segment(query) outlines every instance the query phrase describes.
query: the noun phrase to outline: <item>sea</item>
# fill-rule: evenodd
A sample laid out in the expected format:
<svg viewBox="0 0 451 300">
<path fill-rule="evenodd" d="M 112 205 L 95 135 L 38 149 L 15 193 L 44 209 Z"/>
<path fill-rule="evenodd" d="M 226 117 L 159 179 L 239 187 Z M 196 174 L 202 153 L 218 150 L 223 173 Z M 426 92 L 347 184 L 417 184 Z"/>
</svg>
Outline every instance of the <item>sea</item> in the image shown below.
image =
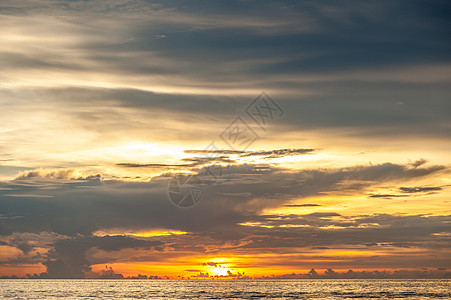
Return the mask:
<svg viewBox="0 0 451 300">
<path fill-rule="evenodd" d="M 367 279 L 363 280 L 351 279 L 344 279 L 256 280 L 105 280 L 97 279 L 93 280 L 61 279 L 1 279 L 0 284 L 0 299 L 257 299 L 261 298 L 270 299 L 451 299 L 451 280 L 387 280 Z"/>
</svg>

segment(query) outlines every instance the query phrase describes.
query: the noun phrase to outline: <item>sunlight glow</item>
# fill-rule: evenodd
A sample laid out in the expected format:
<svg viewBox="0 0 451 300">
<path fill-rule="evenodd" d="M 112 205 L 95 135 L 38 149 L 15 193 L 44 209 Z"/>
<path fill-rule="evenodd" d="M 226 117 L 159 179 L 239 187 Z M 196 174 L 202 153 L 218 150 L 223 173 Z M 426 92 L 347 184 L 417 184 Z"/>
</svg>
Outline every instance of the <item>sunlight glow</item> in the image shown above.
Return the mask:
<svg viewBox="0 0 451 300">
<path fill-rule="evenodd" d="M 115 229 L 117 230 L 112 230 L 106 231 L 100 230 L 93 233 L 93 235 L 98 236 L 109 236 L 122 235 L 140 237 L 146 237 L 163 236 L 176 235 L 180 235 L 187 234 L 188 232 L 176 230 L 158 230 L 142 232 L 124 231 L 119 230 L 121 229 Z"/>
</svg>

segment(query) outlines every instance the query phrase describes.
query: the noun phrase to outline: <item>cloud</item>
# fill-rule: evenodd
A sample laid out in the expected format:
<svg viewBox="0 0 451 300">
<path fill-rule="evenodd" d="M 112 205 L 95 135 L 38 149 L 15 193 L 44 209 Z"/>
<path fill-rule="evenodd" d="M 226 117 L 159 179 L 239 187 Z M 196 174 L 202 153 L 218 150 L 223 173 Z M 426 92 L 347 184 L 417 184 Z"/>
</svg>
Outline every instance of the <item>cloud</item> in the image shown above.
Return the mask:
<svg viewBox="0 0 451 300">
<path fill-rule="evenodd" d="M 352 216 L 344 216 L 334 213 L 322 213 L 324 214 L 288 215 L 267 215 L 250 217 L 247 223 L 242 223 L 242 229 L 246 234 L 248 243 L 242 246 L 247 252 L 255 250 L 278 253 L 293 249 L 308 247 L 315 249 L 360 249 L 371 253 L 372 249 L 380 249 L 387 248 L 384 254 L 386 262 L 377 262 L 382 266 L 389 268 L 395 266 L 402 267 L 404 260 L 410 260 L 409 256 L 416 256 L 414 249 L 430 249 L 423 253 L 429 262 L 436 260 L 433 264 L 438 265 L 443 262 L 444 257 L 438 258 L 434 249 L 439 249 L 450 242 L 445 237 L 435 234 L 444 231 L 450 216 L 395 215 L 383 214 Z M 372 265 L 372 254 L 360 257 L 359 265 L 368 267 Z M 403 253 L 403 259 L 396 254 L 399 247 L 407 247 L 412 249 L 412 253 Z M 291 265 L 299 263 L 299 268 L 306 265 L 300 258 L 297 262 L 291 261 Z M 340 259 L 333 251 L 329 253 L 331 259 Z M 310 260 L 309 255 L 301 259 Z M 326 259 L 324 253 L 322 258 Z"/>
<path fill-rule="evenodd" d="M 310 154 L 316 150 L 314 149 L 279 149 L 275 150 L 267 150 L 251 151 L 229 150 L 185 150 L 184 153 L 202 154 L 214 156 L 217 155 L 238 155 L 239 157 L 262 156 L 269 158 L 274 158 L 295 155 Z"/>
<path fill-rule="evenodd" d="M 102 270 L 101 269 L 100 274 L 91 274 L 91 276 L 96 276 L 93 278 L 110 279 L 122 279 L 125 277 L 121 274 L 119 274 L 115 272 L 112 268 L 113 267 L 108 267 L 106 264 L 105 269 L 106 270 Z M 145 279 L 147 279 L 147 275 L 146 278 L 142 278 Z"/>
<path fill-rule="evenodd" d="M 296 155 L 306 154 L 310 154 L 316 150 L 314 149 L 278 149 L 280 150 L 260 151 L 254 151 L 246 153 L 243 155 L 244 157 L 251 156 L 263 156 L 267 158 L 273 158 L 289 156 Z"/>
<path fill-rule="evenodd" d="M 31 232 L 52 231 L 63 235 L 90 234 L 100 229 L 124 227 L 137 230 L 152 228 L 168 228 L 190 232 L 195 231 L 203 231 L 203 224 L 209 224 L 214 228 L 222 228 L 246 221 L 249 215 L 259 214 L 263 209 L 281 207 L 294 199 L 310 197 L 327 192 L 348 191 L 347 181 L 358 180 L 366 183 L 357 188 L 353 187 L 354 193 L 363 192 L 367 188 L 385 182 L 408 180 L 430 176 L 444 170 L 444 166 L 433 166 L 421 168 L 412 168 L 408 166 L 387 163 L 373 166 L 362 166 L 334 169 L 312 169 L 293 171 L 268 166 L 265 170 L 253 170 L 251 165 L 243 165 L 231 166 L 225 170 L 222 177 L 209 181 L 209 185 L 204 187 L 204 195 L 197 210 L 181 211 L 171 205 L 167 199 L 167 185 L 170 178 L 166 176 L 156 177 L 149 182 L 129 182 L 93 179 L 60 181 L 44 181 L 47 186 L 44 193 L 40 182 L 25 182 L 18 180 L 2 186 L 9 189 L 0 191 L 1 203 L 1 211 L 10 217 L 21 216 L 23 218 L 2 220 L 1 234 L 10 234 L 14 232 Z M 28 197 L 12 197 L 7 195 L 41 195 L 45 193 L 46 198 Z"/>
<path fill-rule="evenodd" d="M 87 251 L 94 248 L 106 251 L 118 251 L 125 248 L 140 249 L 155 249 L 162 245 L 163 242 L 151 240 L 140 240 L 125 236 L 105 236 L 103 237 L 81 237 L 57 240 L 54 245 L 54 249 L 49 253 L 48 260 L 43 263 L 48 270 L 44 273 L 40 274 L 40 278 L 73 278 L 98 277 L 119 278 L 122 276 L 114 273 L 111 268 L 98 274 L 93 274 L 87 257 Z"/>
<path fill-rule="evenodd" d="M 287 204 L 283 206 L 288 207 L 317 207 L 322 205 L 316 204 Z"/>
<path fill-rule="evenodd" d="M 19 173 L 15 178 L 15 180 L 24 180 L 40 178 L 46 179 L 67 180 L 73 179 L 84 180 L 102 180 L 102 174 L 82 174 L 85 173 L 83 170 L 75 169 L 55 169 L 37 168 L 39 169 L 27 170 Z"/>
<path fill-rule="evenodd" d="M 406 197 L 407 195 L 388 194 L 377 194 L 375 195 L 371 195 L 370 198 L 383 198 L 390 199 L 396 197 Z"/>
<path fill-rule="evenodd" d="M 423 165 L 428 162 L 426 161 L 428 160 L 422 159 L 418 159 L 420 160 L 417 160 L 410 164 L 414 167 L 418 167 Z"/>
<path fill-rule="evenodd" d="M 137 261 L 165 261 L 191 254 L 232 249 L 236 253 L 269 253 L 296 252 L 300 248 L 373 247 L 390 250 L 393 255 L 386 255 L 384 264 L 371 256 L 364 257 L 355 265 L 370 267 L 391 264 L 402 268 L 415 259 L 416 254 L 404 255 L 401 260 L 393 249 L 439 249 L 446 245 L 446 235 L 436 235 L 447 231 L 448 216 L 409 216 L 384 214 L 347 216 L 333 211 L 325 211 L 323 206 L 309 206 L 323 209 L 309 214 L 269 215 L 264 213 L 267 209 L 282 207 L 300 199 L 349 189 L 346 182 L 358 180 L 366 183 L 353 188 L 353 194 L 365 194 L 367 189 L 375 185 L 429 178 L 444 170 L 443 166 L 413 167 L 408 165 L 382 164 L 378 165 L 331 169 L 312 169 L 295 171 L 269 167 L 266 172 L 247 172 L 245 166 L 232 166 L 228 173 L 203 188 L 205 196 L 195 209 L 181 210 L 170 204 L 167 198 L 168 177 L 157 177 L 148 182 L 129 182 L 106 180 L 64 180 L 50 179 L 55 182 L 44 190 L 52 198 L 9 197 L 12 188 L 15 193 L 32 194 L 43 187 L 30 181 L 17 180 L 3 186 L 11 189 L 0 190 L 0 210 L 9 218 L 0 220 L 1 234 L 6 237 L 14 233 L 30 234 L 48 231 L 65 237 L 49 242 L 34 242 L 30 239 L 17 240 L 9 245 L 29 253 L 27 261 L 25 257 L 16 257 L 15 263 L 30 261 L 43 263 L 47 268 L 46 276 L 71 278 L 75 277 L 92 276 L 90 265 L 119 262 L 130 248 L 135 249 L 133 259 Z M 118 236 L 92 237 L 94 231 L 120 228 L 125 231 L 143 232 L 158 228 L 184 231 L 188 234 L 162 237 L 157 241 Z M 423 257 L 431 265 L 443 264 L 443 257 L 423 252 Z M 37 247 L 49 249 L 49 255 L 29 257 Z M 289 261 L 292 266 L 304 267 L 309 261 L 308 257 L 299 261 L 293 258 Z M 274 261 L 270 263 L 284 267 L 287 261 Z M 166 253 L 165 244 L 174 251 L 169 257 Z M 346 264 L 345 260 L 337 259 L 336 265 Z M 414 264 L 425 266 L 421 260 Z"/>
<path fill-rule="evenodd" d="M 404 192 L 405 193 L 418 193 L 433 192 L 440 191 L 443 189 L 440 187 L 400 187 L 400 191 Z"/>
<path fill-rule="evenodd" d="M 239 272 L 233 273 L 232 271 L 228 270 L 227 271 L 227 277 L 231 278 L 242 279 L 249 279 L 249 277 L 244 275 L 245 273 L 246 272 L 241 273 Z"/>
<path fill-rule="evenodd" d="M 8 49 L 2 52 L 10 80 L 30 84 L 19 76 L 25 75 L 42 85 L 100 87 L 112 93 L 111 87 L 128 89 L 137 93 L 147 90 L 162 92 L 224 94 L 259 93 L 263 87 L 279 92 L 298 96 L 302 90 L 322 91 L 322 87 L 315 85 L 321 80 L 353 87 L 363 92 L 368 86 L 357 85 L 356 81 L 365 79 L 370 82 L 379 82 L 375 88 L 390 92 L 386 77 L 394 73 L 392 69 L 402 70 L 393 81 L 405 81 L 408 75 L 424 80 L 437 73 L 446 75 L 446 71 L 427 70 L 428 66 L 442 66 L 450 60 L 445 50 L 448 45 L 446 29 L 449 21 L 436 16 L 448 6 L 444 4 L 411 4 L 407 2 L 367 4 L 356 2 L 345 8 L 335 4 L 322 5 L 309 2 L 295 4 L 290 2 L 277 4 L 267 1 L 221 5 L 216 4 L 207 9 L 198 3 L 185 7 L 163 2 L 149 3 L 142 1 L 131 3 L 112 4 L 101 1 L 97 3 L 78 3 L 48 2 L 46 10 L 6 1 L 2 8 Z M 54 80 L 43 83 L 24 71 L 37 69 Z M 406 11 L 408 7 L 410 12 L 402 15 L 402 22 L 392 23 L 394 11 Z M 355 106 L 357 98 L 348 108 L 365 112 L 367 117 L 371 117 L 371 110 Z M 334 105 L 337 101 L 329 101 L 330 109 L 341 115 Z M 401 67 L 415 67 L 417 71 L 403 71 Z M 299 116 L 303 109 L 297 108 L 294 115 Z M 58 31 L 48 29 L 58 23 Z M 370 105 L 371 99 L 365 97 L 365 104 Z M 430 101 L 446 105 L 432 97 Z M 21 41 L 14 40 L 14 35 L 20 35 Z M 448 76 L 437 76 L 435 82 Z M 185 102 L 184 106 L 189 108 L 192 102 Z M 375 12 L 374 16 L 368 16 L 367 11 Z M 419 20 L 425 27 L 418 28 Z M 37 36 L 41 39 L 39 44 L 35 42 Z M 21 21 L 27 16 L 27 24 Z M 204 102 L 207 110 L 211 105 Z M 305 103 L 308 107 L 316 103 Z M 53 32 L 50 36 L 42 33 Z M 389 118 L 393 123 L 397 118 Z M 96 23 L 95 27 L 86 25 Z M 432 105 L 427 109 L 436 109 Z M 315 113 L 313 117 L 322 117 Z M 165 104 L 172 106 L 172 101 Z"/>
<path fill-rule="evenodd" d="M 69 179 L 73 178 L 73 175 L 75 171 L 74 169 L 56 170 L 47 170 L 39 168 L 35 170 L 25 171 L 21 174 L 16 177 L 17 180 L 20 180 L 34 178 L 38 177 L 42 178 L 59 179 Z"/>
<path fill-rule="evenodd" d="M 402 194 L 375 194 L 368 196 L 371 198 L 383 198 L 388 199 L 400 197 L 409 197 L 413 196 L 430 195 L 443 190 L 442 187 L 434 187 L 428 186 L 430 187 L 401 187 L 397 190 Z"/>
<path fill-rule="evenodd" d="M 149 167 L 154 168 L 160 168 L 175 167 L 179 168 L 184 167 L 188 167 L 193 165 L 191 164 L 145 164 L 127 163 L 119 163 L 115 165 L 117 165 L 122 167 L 133 168 L 145 168 Z"/>
<path fill-rule="evenodd" d="M 311 269 L 308 273 L 274 275 L 270 277 L 264 276 L 261 278 L 284 279 L 323 279 L 327 278 L 344 279 L 435 279 L 442 278 L 440 279 L 451 278 L 451 272 L 438 270 L 407 270 L 385 271 L 387 270 L 379 271 L 354 271 L 350 269 L 346 272 L 335 272 L 333 269 L 329 268 L 322 274 L 318 274 L 315 269 Z"/>
<path fill-rule="evenodd" d="M 204 273 L 202 272 L 198 272 L 200 273 L 191 277 L 207 278 L 209 277 L 209 273 L 208 272 Z"/>
</svg>

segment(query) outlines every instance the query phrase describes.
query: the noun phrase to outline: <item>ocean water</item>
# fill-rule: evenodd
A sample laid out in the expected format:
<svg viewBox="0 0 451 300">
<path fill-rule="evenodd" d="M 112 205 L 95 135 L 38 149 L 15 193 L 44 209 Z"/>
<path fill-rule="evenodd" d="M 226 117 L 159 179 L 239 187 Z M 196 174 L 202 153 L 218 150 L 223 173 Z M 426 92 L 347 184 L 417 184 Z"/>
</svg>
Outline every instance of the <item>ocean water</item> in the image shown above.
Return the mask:
<svg viewBox="0 0 451 300">
<path fill-rule="evenodd" d="M 451 299 L 451 280 L 335 280 L 331 279 L 325 280 L 204 280 L 65 280 L 6 280 L 0 280 L 0 299 L 256 299 L 260 298 L 273 299 L 378 299 Z"/>
</svg>

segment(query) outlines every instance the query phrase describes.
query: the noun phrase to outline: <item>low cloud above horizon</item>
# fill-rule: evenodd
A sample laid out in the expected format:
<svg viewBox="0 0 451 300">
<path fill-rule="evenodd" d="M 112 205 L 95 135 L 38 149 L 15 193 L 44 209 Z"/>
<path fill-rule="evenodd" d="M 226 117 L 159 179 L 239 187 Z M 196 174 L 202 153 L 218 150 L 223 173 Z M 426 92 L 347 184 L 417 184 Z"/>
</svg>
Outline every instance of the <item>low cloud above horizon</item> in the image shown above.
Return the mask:
<svg viewBox="0 0 451 300">
<path fill-rule="evenodd" d="M 0 275 L 39 278 L 117 278 L 144 275 L 154 278 L 322 278 L 431 277 L 450 276 L 451 166 L 451 75 L 450 4 L 443 1 L 380 1 L 376 2 L 256 1 L 80 1 L 48 0 L 37 2 L 21 0 L 0 2 L 0 210 Z M 181 180 L 194 180 L 188 188 L 178 188 Z"/>
</svg>

